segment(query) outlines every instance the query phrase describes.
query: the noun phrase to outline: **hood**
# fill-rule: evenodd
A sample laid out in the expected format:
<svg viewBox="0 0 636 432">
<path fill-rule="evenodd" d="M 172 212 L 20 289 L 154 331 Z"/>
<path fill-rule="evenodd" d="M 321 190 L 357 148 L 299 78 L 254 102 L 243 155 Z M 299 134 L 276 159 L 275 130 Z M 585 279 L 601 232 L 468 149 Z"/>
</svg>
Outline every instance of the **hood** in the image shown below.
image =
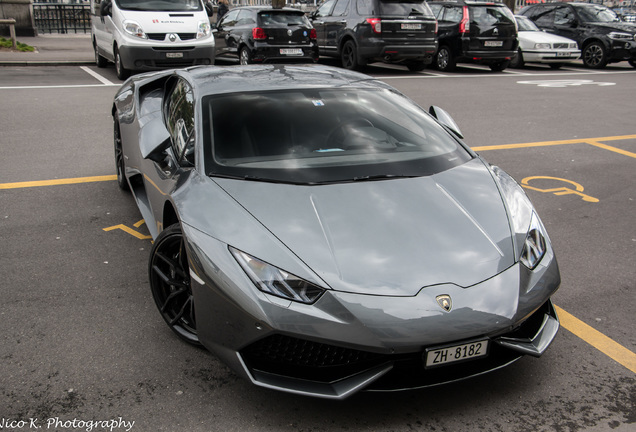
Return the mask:
<svg viewBox="0 0 636 432">
<path fill-rule="evenodd" d="M 427 177 L 313 186 L 304 186 L 223 179 L 214 179 L 220 186 L 334 290 L 375 295 L 414 296 L 425 286 L 448 283 L 466 287 L 479 283 L 499 273 L 515 262 L 508 219 L 500 194 L 487 167 L 477 158 L 465 164 L 442 173 Z"/>
<path fill-rule="evenodd" d="M 519 31 L 518 36 L 519 40 L 530 44 L 541 43 L 577 43 L 573 40 L 568 38 L 553 34 L 545 32 L 539 31 Z M 534 48 L 533 44 L 530 48 Z"/>
</svg>

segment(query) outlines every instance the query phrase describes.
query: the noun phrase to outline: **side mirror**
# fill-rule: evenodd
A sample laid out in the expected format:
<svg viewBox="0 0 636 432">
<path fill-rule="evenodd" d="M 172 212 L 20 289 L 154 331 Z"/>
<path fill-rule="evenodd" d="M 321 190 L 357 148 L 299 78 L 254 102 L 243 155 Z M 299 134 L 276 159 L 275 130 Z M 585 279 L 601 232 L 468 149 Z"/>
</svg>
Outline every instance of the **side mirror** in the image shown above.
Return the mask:
<svg viewBox="0 0 636 432">
<path fill-rule="evenodd" d="M 447 127 L 456 135 L 461 139 L 465 138 L 464 137 L 454 119 L 444 110 L 436 106 L 431 106 L 429 109 L 429 113 L 443 125 Z"/>
<path fill-rule="evenodd" d="M 156 162 L 163 162 L 165 155 L 165 151 L 170 145 L 170 136 L 169 132 L 163 123 L 163 119 L 159 116 L 150 121 L 143 126 L 139 132 L 140 151 L 143 158 L 152 160 Z"/>
<path fill-rule="evenodd" d="M 110 16 L 112 13 L 112 1 L 110 0 L 103 0 L 100 4 L 100 14 L 102 17 L 105 16 Z"/>
</svg>

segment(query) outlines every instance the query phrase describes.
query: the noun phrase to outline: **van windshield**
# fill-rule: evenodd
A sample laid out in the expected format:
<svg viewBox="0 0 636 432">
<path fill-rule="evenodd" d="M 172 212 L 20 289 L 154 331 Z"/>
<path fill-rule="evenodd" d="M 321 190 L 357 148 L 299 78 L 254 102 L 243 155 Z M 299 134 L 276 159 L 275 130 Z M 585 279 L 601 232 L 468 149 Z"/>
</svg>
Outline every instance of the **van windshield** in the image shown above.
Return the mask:
<svg viewBox="0 0 636 432">
<path fill-rule="evenodd" d="M 146 11 L 165 11 L 170 12 L 201 11 L 203 8 L 200 0 L 115 0 L 119 8 L 123 10 Z"/>
</svg>

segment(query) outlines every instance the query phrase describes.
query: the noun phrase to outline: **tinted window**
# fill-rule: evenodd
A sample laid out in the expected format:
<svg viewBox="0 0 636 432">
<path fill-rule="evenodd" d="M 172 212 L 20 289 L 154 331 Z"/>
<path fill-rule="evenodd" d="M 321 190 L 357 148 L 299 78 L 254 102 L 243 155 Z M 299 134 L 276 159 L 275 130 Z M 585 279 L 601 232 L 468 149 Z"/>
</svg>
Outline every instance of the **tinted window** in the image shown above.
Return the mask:
<svg viewBox="0 0 636 432">
<path fill-rule="evenodd" d="M 311 26 L 307 18 L 302 12 L 278 11 L 267 10 L 265 11 L 259 12 L 259 21 L 261 26 L 281 26 L 286 27 L 296 25 L 300 25 Z"/>
<path fill-rule="evenodd" d="M 358 14 L 362 16 L 366 16 L 375 14 L 375 12 L 373 8 L 373 4 L 372 0 L 357 0 L 356 2 L 356 6 Z"/>
<path fill-rule="evenodd" d="M 238 15 L 236 19 L 237 20 L 236 25 L 250 25 L 255 24 L 255 21 L 253 16 L 253 12 L 248 10 L 241 10 Z"/>
<path fill-rule="evenodd" d="M 583 21 L 590 22 L 613 22 L 620 21 L 620 18 L 616 14 L 616 13 L 606 7 L 597 5 L 581 5 L 577 7 L 577 12 Z"/>
<path fill-rule="evenodd" d="M 443 16 L 442 21 L 447 22 L 454 23 L 458 23 L 462 21 L 463 15 L 463 7 L 445 7 Z"/>
<path fill-rule="evenodd" d="M 316 16 L 321 17 L 328 16 L 335 2 L 335 0 L 329 0 L 320 6 L 316 13 Z"/>
<path fill-rule="evenodd" d="M 206 170 L 239 178 L 250 177 L 283 182 L 310 183 L 345 181 L 371 176 L 414 176 L 429 175 L 458 165 L 470 159 L 470 155 L 440 126 L 420 108 L 404 97 L 387 90 L 308 89 L 211 96 L 203 99 L 204 117 L 209 119 L 205 140 L 206 156 Z"/>
<path fill-rule="evenodd" d="M 573 12 L 570 8 L 566 6 L 567 7 L 560 7 L 555 9 L 554 14 L 554 25 L 567 25 L 572 22 L 576 18 Z"/>
<path fill-rule="evenodd" d="M 471 23 L 475 23 L 481 26 L 493 26 L 499 24 L 514 24 L 514 17 L 511 11 L 506 7 L 484 6 L 473 6 L 469 8 L 469 12 Z"/>
<path fill-rule="evenodd" d="M 407 17 L 411 15 L 418 15 L 430 18 L 435 18 L 427 3 L 422 0 L 419 1 L 415 0 L 411 2 L 400 0 L 378 0 L 380 9 L 380 14 L 385 15 Z"/>
<path fill-rule="evenodd" d="M 333 10 L 332 15 L 333 16 L 341 16 L 345 14 L 348 8 L 349 2 L 349 0 L 337 0 L 337 2 Z"/>
<path fill-rule="evenodd" d="M 226 14 L 221 21 L 219 25 L 222 26 L 232 26 L 236 24 L 237 18 L 240 11 L 240 10 L 236 9 L 238 10 L 233 10 Z"/>
<path fill-rule="evenodd" d="M 529 11 L 529 15 L 534 22 L 541 27 L 549 27 L 553 26 L 554 22 L 554 7 L 538 7 Z"/>
</svg>

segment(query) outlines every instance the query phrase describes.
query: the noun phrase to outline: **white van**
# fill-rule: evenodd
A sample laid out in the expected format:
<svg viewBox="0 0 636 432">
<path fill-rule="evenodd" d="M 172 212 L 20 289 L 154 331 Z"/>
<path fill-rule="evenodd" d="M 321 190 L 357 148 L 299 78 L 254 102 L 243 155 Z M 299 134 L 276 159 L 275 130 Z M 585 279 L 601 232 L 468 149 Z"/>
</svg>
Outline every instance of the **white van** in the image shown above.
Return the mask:
<svg viewBox="0 0 636 432">
<path fill-rule="evenodd" d="M 212 11 L 205 8 L 201 0 L 91 0 L 91 29 L 97 67 L 105 67 L 108 61 L 114 62 L 118 78 L 123 79 L 127 78 L 132 70 L 143 71 L 175 67 L 185 67 L 195 65 L 208 65 L 214 63 L 214 42 L 209 19 Z"/>
</svg>

